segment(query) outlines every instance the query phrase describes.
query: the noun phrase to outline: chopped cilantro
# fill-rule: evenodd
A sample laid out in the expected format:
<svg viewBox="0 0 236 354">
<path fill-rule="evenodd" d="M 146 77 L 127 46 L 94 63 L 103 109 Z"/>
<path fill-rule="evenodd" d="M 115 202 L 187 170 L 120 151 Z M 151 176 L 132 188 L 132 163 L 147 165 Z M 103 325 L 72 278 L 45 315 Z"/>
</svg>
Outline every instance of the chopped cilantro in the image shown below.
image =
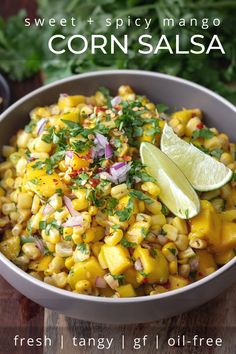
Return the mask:
<svg viewBox="0 0 236 354">
<path fill-rule="evenodd" d="M 68 235 L 63 238 L 67 241 L 71 241 L 72 239 L 72 235 Z"/>
<path fill-rule="evenodd" d="M 209 152 L 211 156 L 218 158 L 220 158 L 223 152 L 223 150 L 219 148 L 217 148 L 213 149 L 213 150 Z"/>
<path fill-rule="evenodd" d="M 40 184 L 39 183 L 39 182 L 38 178 L 33 178 L 35 179 L 31 179 L 30 182 L 36 185 Z"/>
<path fill-rule="evenodd" d="M 78 123 L 80 122 L 76 122 L 64 119 L 62 119 L 60 120 L 70 128 L 72 129 L 77 128 L 82 126 Z"/>
<path fill-rule="evenodd" d="M 85 254 L 89 254 L 89 251 L 86 243 L 80 243 L 77 245 L 77 249 L 82 253 Z"/>
<path fill-rule="evenodd" d="M 110 227 L 114 230 L 116 230 L 120 229 L 120 225 L 113 225 Z"/>
<path fill-rule="evenodd" d="M 30 121 L 30 123 L 29 124 L 25 126 L 24 130 L 26 131 L 24 132 L 31 133 L 32 133 L 34 129 L 36 126 L 36 122 L 34 121 Z"/>
<path fill-rule="evenodd" d="M 148 231 L 145 227 L 141 227 L 141 234 L 144 239 L 147 235 L 148 233 Z"/>
<path fill-rule="evenodd" d="M 122 222 L 126 221 L 131 217 L 133 210 L 134 206 L 134 202 L 132 198 L 130 198 L 126 207 L 122 210 L 118 210 L 114 213 L 119 216 L 119 220 Z"/>
<path fill-rule="evenodd" d="M 199 138 L 209 139 L 213 137 L 214 135 L 214 133 L 208 128 L 202 128 L 204 129 L 199 129 L 194 131 L 192 135 L 192 140 L 195 140 Z"/>
<path fill-rule="evenodd" d="M 150 252 L 151 256 L 156 257 L 157 255 L 157 254 L 156 250 L 152 248 L 151 250 L 150 248 Z"/>
<path fill-rule="evenodd" d="M 185 213 L 186 219 L 190 218 L 189 217 L 189 210 L 187 209 L 186 208 Z"/>
<path fill-rule="evenodd" d="M 138 199 L 144 201 L 148 204 L 152 204 L 153 202 L 153 200 L 145 194 L 144 193 L 140 191 L 134 190 L 135 191 L 131 191 L 129 194 L 129 195 Z"/>
<path fill-rule="evenodd" d="M 143 135 L 143 128 L 141 127 L 134 127 L 133 132 L 133 136 L 135 137 L 139 137 Z"/>
<path fill-rule="evenodd" d="M 21 243 L 23 244 L 28 243 L 35 242 L 35 238 L 32 236 L 28 236 L 22 235 L 21 238 Z"/>
<path fill-rule="evenodd" d="M 231 180 L 231 182 L 235 182 L 236 180 L 236 173 L 234 172 L 233 172 Z"/>
<path fill-rule="evenodd" d="M 126 238 L 122 238 L 120 242 L 122 246 L 127 248 L 132 247 L 138 246 L 137 245 L 137 244 L 133 242 L 128 241 Z"/>
<path fill-rule="evenodd" d="M 118 205 L 118 200 L 115 198 L 111 197 L 107 199 L 107 206 L 106 204 L 108 215 L 113 215 L 115 207 Z"/>
<path fill-rule="evenodd" d="M 164 236 L 168 234 L 166 233 L 168 232 L 164 231 L 164 229 L 161 229 L 160 234 Z"/>
<path fill-rule="evenodd" d="M 170 212 L 169 209 L 163 204 L 162 205 L 162 210 L 161 208 L 162 215 L 163 213 L 166 217 Z"/>
<path fill-rule="evenodd" d="M 47 225 L 47 222 L 45 221 L 40 221 L 39 224 L 39 229 L 41 230 L 45 230 Z"/>
<path fill-rule="evenodd" d="M 158 112 L 159 113 L 163 113 L 167 111 L 168 110 L 168 106 L 167 106 L 164 104 L 158 104 L 157 103 L 156 108 Z"/>
<path fill-rule="evenodd" d="M 113 138 L 112 139 L 112 143 L 116 148 L 120 148 L 122 146 L 122 142 L 119 138 L 115 137 Z"/>
<path fill-rule="evenodd" d="M 56 188 L 56 193 L 60 196 L 62 196 L 62 190 L 63 189 L 59 188 L 57 190 Z"/>
<path fill-rule="evenodd" d="M 114 280 L 118 280 L 120 286 L 121 285 L 122 285 L 124 281 L 125 277 L 123 274 L 115 275 L 111 274 L 111 276 L 112 276 Z"/>
<path fill-rule="evenodd" d="M 71 143 L 71 145 L 72 149 L 79 153 L 89 149 L 91 146 L 91 141 L 87 140 L 88 141 L 79 140 L 77 141 L 75 141 Z"/>
<path fill-rule="evenodd" d="M 169 251 L 175 256 L 176 256 L 176 249 L 174 248 L 168 248 Z"/>
<path fill-rule="evenodd" d="M 145 271 L 137 271 L 145 278 L 147 278 L 149 274 L 144 272 Z"/>
</svg>

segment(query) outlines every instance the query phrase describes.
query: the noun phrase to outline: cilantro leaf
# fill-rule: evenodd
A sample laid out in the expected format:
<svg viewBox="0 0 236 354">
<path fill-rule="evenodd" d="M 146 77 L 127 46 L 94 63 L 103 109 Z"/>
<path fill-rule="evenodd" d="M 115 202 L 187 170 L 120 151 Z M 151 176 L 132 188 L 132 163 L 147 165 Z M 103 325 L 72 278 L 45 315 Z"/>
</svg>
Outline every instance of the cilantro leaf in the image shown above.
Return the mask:
<svg viewBox="0 0 236 354">
<path fill-rule="evenodd" d="M 195 130 L 192 135 L 192 140 L 195 140 L 199 138 L 209 139 L 213 137 L 214 135 L 214 133 L 208 128 L 203 128 L 201 129 Z"/>
</svg>

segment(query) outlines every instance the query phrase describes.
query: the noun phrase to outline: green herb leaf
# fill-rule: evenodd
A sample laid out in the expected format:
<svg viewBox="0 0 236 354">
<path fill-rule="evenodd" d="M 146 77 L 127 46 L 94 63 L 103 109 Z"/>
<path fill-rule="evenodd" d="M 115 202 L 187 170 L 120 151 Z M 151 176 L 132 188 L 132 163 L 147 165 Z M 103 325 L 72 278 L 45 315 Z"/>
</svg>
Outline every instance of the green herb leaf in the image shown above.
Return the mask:
<svg viewBox="0 0 236 354">
<path fill-rule="evenodd" d="M 127 205 L 123 210 L 119 210 L 114 213 L 119 216 L 119 220 L 122 222 L 129 220 L 129 219 L 131 216 L 133 212 L 134 204 L 133 200 L 134 199 L 130 198 Z"/>
<path fill-rule="evenodd" d="M 199 138 L 209 139 L 213 137 L 214 135 L 214 134 L 210 129 L 206 128 L 202 128 L 202 129 L 195 130 L 192 135 L 192 140 L 195 140 Z"/>
<path fill-rule="evenodd" d="M 80 243 L 77 245 L 77 249 L 82 253 L 85 254 L 89 254 L 89 252 L 88 247 L 86 243 Z"/>
<path fill-rule="evenodd" d="M 135 191 L 131 191 L 129 194 L 129 195 L 145 202 L 148 204 L 152 204 L 153 203 L 153 199 L 152 199 L 148 196 L 142 192 L 141 191 L 133 190 Z"/>
<path fill-rule="evenodd" d="M 122 238 L 120 242 L 120 244 L 124 247 L 128 248 L 130 247 L 132 248 L 137 246 L 137 244 L 133 242 L 128 241 L 126 238 Z"/>
</svg>

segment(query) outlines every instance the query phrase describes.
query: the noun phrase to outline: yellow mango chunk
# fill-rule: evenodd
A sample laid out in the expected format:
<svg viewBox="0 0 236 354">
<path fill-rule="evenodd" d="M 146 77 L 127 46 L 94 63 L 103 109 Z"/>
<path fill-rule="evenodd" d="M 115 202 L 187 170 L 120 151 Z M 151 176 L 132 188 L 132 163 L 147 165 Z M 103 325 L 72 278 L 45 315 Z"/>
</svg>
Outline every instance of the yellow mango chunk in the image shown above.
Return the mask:
<svg viewBox="0 0 236 354">
<path fill-rule="evenodd" d="M 135 297 L 136 295 L 136 293 L 132 285 L 130 284 L 125 284 L 127 285 L 123 285 L 117 288 L 116 291 L 119 293 L 120 297 Z"/>
<path fill-rule="evenodd" d="M 46 169 L 44 166 L 42 169 L 34 168 L 35 162 L 32 162 L 27 165 L 27 168 L 26 173 L 24 177 L 23 183 L 25 186 L 26 190 L 31 190 L 43 198 L 48 198 L 55 194 L 57 189 L 62 189 L 63 193 L 67 193 L 67 188 L 65 184 L 61 181 L 57 173 L 53 172 L 52 174 L 48 174 L 46 173 Z"/>
<path fill-rule="evenodd" d="M 213 255 L 206 250 L 196 250 L 196 252 L 199 264 L 198 269 L 197 275 L 197 279 L 200 279 L 210 274 L 216 270 L 217 268 L 216 262 L 215 261 Z"/>
<path fill-rule="evenodd" d="M 125 277 L 125 281 L 128 283 L 129 283 L 135 288 L 136 288 L 140 285 L 137 281 L 136 276 L 137 278 L 137 272 L 133 267 L 128 269 L 123 273 Z"/>
<path fill-rule="evenodd" d="M 86 155 L 87 154 L 87 150 L 86 152 L 78 154 L 74 153 L 72 157 L 73 158 L 71 158 L 67 156 L 66 157 L 65 161 L 67 166 L 73 167 L 71 168 L 74 170 L 78 170 L 82 168 L 88 167 L 90 164 L 90 162 Z"/>
<path fill-rule="evenodd" d="M 137 261 L 138 257 L 141 261 L 143 268 L 143 273 L 145 273 L 145 276 L 138 272 L 137 279 L 138 283 L 142 283 L 145 278 L 149 279 L 148 280 L 148 283 L 166 283 L 168 279 L 169 274 L 168 263 L 166 259 L 159 249 L 155 249 L 152 256 L 151 254 L 150 256 L 149 250 L 141 247 L 142 246 L 138 246 L 135 250 L 133 254 L 133 256 Z"/>
<path fill-rule="evenodd" d="M 222 234 L 220 247 L 218 247 L 218 251 L 224 252 L 234 248 L 236 248 L 236 223 L 230 222 L 223 222 L 222 225 Z"/>
<path fill-rule="evenodd" d="M 82 262 L 78 262 L 72 267 L 70 272 L 68 276 L 68 282 L 71 287 L 74 291 L 76 283 L 81 280 L 89 280 L 94 287 L 97 276 L 101 276 L 100 277 L 104 276 L 105 272 L 104 271 L 99 264 L 96 258 L 92 256 L 88 259 Z"/>
<path fill-rule="evenodd" d="M 182 124 L 187 124 L 188 121 L 193 117 L 197 117 L 201 119 L 202 117 L 202 112 L 198 109 L 185 109 L 180 111 L 174 112 L 171 116 L 171 118 L 175 118 L 179 120 L 179 122 L 184 123 Z"/>
<path fill-rule="evenodd" d="M 127 269 L 132 266 L 132 262 L 129 258 L 130 256 L 128 250 L 122 246 L 121 245 L 111 246 L 104 244 L 101 250 L 103 254 L 106 263 L 108 267 L 111 274 L 116 275 L 121 274 Z"/>
<path fill-rule="evenodd" d="M 20 238 L 17 236 L 13 236 L 15 237 L 11 237 L 1 242 L 0 243 L 0 250 L 8 259 L 13 260 L 19 255 L 20 251 Z"/>
<path fill-rule="evenodd" d="M 221 252 L 216 254 L 215 257 L 214 257 L 217 264 L 218 265 L 223 265 L 227 263 L 233 258 L 235 257 L 235 253 L 234 250 L 230 249 L 231 250 Z"/>
<path fill-rule="evenodd" d="M 70 96 L 60 96 L 59 100 L 58 101 L 58 105 L 61 110 L 65 109 L 66 108 L 76 107 L 78 105 L 85 102 L 85 97 L 81 95 L 72 95 Z"/>
<path fill-rule="evenodd" d="M 175 275 L 171 275 L 169 276 L 170 290 L 173 290 L 178 289 L 185 286 L 189 284 L 190 282 L 189 280 L 181 276 Z"/>
<path fill-rule="evenodd" d="M 213 206 L 208 201 L 202 200 L 201 203 L 201 209 L 199 214 L 191 219 L 190 223 L 191 225 L 191 237 L 202 238 L 206 240 L 208 244 L 214 247 L 218 247 L 220 243 L 221 235 L 221 220 L 220 215 L 217 214 Z"/>
<path fill-rule="evenodd" d="M 47 270 L 49 265 L 53 258 L 53 256 L 51 255 L 46 255 L 39 259 L 40 260 L 31 261 L 29 265 L 29 269 L 39 272 L 43 272 Z"/>
</svg>

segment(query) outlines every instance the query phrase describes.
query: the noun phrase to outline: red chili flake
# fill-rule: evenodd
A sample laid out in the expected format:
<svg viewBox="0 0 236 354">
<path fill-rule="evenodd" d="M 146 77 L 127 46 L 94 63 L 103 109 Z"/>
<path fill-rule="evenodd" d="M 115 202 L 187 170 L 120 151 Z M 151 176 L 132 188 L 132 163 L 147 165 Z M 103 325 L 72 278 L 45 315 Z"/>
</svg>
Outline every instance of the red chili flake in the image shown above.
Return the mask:
<svg viewBox="0 0 236 354">
<path fill-rule="evenodd" d="M 203 273 L 202 272 L 198 272 L 198 276 L 203 276 Z"/>
<path fill-rule="evenodd" d="M 78 169 L 80 170 L 74 170 L 68 175 L 72 178 L 78 177 L 76 176 L 84 170 L 82 169 Z"/>
<path fill-rule="evenodd" d="M 115 105 L 114 108 L 118 111 L 120 111 L 122 107 L 119 105 Z"/>
<path fill-rule="evenodd" d="M 89 182 L 91 185 L 91 186 L 95 188 L 100 182 L 100 180 L 96 178 L 90 178 Z"/>
<path fill-rule="evenodd" d="M 170 289 L 170 282 L 169 281 L 164 284 L 162 284 L 163 287 L 167 289 Z"/>
<path fill-rule="evenodd" d="M 58 180 L 53 178 L 53 182 L 56 183 L 58 183 Z"/>
<path fill-rule="evenodd" d="M 147 277 L 145 277 L 142 282 L 144 284 L 148 283 L 149 281 Z"/>
<path fill-rule="evenodd" d="M 96 114 L 98 114 L 100 112 L 104 112 L 108 109 L 106 108 L 100 107 L 96 107 Z"/>
<path fill-rule="evenodd" d="M 122 158 L 126 161 L 131 161 L 132 157 L 131 159 L 131 156 L 125 156 Z"/>
<path fill-rule="evenodd" d="M 202 129 L 204 126 L 202 122 L 198 124 L 197 127 L 198 129 Z"/>
</svg>

